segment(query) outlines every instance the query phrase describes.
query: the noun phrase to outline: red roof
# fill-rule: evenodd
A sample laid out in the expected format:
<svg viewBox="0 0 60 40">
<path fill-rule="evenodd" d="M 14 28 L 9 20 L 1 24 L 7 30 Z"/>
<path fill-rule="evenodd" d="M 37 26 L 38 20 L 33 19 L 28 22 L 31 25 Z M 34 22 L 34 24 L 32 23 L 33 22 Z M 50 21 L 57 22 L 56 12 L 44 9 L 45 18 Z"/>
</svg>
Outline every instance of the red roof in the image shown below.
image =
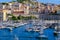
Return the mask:
<svg viewBox="0 0 60 40">
<path fill-rule="evenodd" d="M 23 11 L 15 11 L 12 13 L 14 13 L 17 14 L 15 13 L 20 14 L 25 12 Z"/>
</svg>

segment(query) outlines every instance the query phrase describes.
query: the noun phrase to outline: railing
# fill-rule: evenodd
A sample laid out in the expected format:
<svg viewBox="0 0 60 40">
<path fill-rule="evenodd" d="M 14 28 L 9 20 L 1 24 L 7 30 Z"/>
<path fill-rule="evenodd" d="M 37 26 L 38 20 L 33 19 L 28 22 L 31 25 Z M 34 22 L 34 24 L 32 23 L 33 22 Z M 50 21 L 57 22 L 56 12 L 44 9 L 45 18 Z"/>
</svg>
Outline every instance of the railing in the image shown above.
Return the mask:
<svg viewBox="0 0 60 40">
<path fill-rule="evenodd" d="M 51 15 L 45 14 L 47 15 L 43 14 L 40 14 L 39 17 L 40 19 L 47 20 L 60 20 L 60 15 Z"/>
</svg>

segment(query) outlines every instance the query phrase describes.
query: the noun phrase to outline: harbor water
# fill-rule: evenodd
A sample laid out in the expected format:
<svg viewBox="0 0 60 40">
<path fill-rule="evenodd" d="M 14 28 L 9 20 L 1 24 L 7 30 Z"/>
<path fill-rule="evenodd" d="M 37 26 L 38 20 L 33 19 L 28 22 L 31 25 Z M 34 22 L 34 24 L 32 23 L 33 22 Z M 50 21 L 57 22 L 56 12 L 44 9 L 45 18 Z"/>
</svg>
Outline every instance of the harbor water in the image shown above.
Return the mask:
<svg viewBox="0 0 60 40">
<path fill-rule="evenodd" d="M 31 24 L 25 24 L 27 25 L 23 25 L 16 28 L 13 28 L 13 30 L 11 30 L 7 28 L 0 29 L 0 40 L 56 40 L 55 36 L 54 35 L 54 29 L 48 28 L 44 29 L 43 32 L 44 35 L 47 36 L 47 39 L 43 39 L 37 38 L 41 35 L 40 34 L 39 32 L 33 32 L 35 31 L 30 32 L 26 32 L 25 29 L 28 27 L 33 27 L 33 25 Z"/>
</svg>

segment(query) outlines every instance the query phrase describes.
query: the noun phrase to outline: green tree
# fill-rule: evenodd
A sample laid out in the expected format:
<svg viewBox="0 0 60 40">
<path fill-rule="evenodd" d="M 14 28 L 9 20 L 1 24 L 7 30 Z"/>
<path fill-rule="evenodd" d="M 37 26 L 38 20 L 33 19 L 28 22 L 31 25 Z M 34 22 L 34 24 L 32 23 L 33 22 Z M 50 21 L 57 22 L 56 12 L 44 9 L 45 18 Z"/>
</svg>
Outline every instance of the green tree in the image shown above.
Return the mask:
<svg viewBox="0 0 60 40">
<path fill-rule="evenodd" d="M 8 3 L 4 3 L 4 2 L 1 4 L 6 5 L 10 5 Z"/>
<path fill-rule="evenodd" d="M 17 0 L 17 2 L 22 3 L 26 0 Z"/>
<path fill-rule="evenodd" d="M 17 18 L 19 21 L 21 18 L 20 14 Z"/>
<path fill-rule="evenodd" d="M 13 20 L 17 20 L 18 19 L 14 16 L 13 15 L 11 19 Z"/>
<path fill-rule="evenodd" d="M 19 20 L 24 20 L 25 18 L 25 17 L 20 15 L 16 18 Z"/>
<path fill-rule="evenodd" d="M 30 19 L 38 19 L 34 16 L 30 16 Z"/>
<path fill-rule="evenodd" d="M 30 0 L 17 0 L 17 2 L 22 3 L 25 1 L 26 2 L 30 2 Z"/>
<path fill-rule="evenodd" d="M 22 3 L 29 4 L 30 3 L 34 5 L 36 0 L 17 0 L 17 2 Z"/>
</svg>

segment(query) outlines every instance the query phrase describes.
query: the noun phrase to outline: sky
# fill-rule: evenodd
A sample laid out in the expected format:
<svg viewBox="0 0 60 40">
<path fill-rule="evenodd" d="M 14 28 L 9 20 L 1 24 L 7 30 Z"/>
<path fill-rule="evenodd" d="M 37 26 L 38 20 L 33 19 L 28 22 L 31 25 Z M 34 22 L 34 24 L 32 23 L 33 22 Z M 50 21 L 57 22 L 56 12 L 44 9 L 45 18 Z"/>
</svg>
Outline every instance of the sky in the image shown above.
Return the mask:
<svg viewBox="0 0 60 40">
<path fill-rule="evenodd" d="M 49 3 L 60 4 L 60 0 L 37 0 L 38 2 L 45 3 Z M 9 2 L 13 0 L 11 0 L 0 0 L 0 2 Z"/>
<path fill-rule="evenodd" d="M 13 0 L 11 0 L 0 0 L 0 2 L 9 2 Z"/>
<path fill-rule="evenodd" d="M 38 0 L 38 2 L 47 3 L 49 3 L 60 4 L 60 0 Z"/>
</svg>

